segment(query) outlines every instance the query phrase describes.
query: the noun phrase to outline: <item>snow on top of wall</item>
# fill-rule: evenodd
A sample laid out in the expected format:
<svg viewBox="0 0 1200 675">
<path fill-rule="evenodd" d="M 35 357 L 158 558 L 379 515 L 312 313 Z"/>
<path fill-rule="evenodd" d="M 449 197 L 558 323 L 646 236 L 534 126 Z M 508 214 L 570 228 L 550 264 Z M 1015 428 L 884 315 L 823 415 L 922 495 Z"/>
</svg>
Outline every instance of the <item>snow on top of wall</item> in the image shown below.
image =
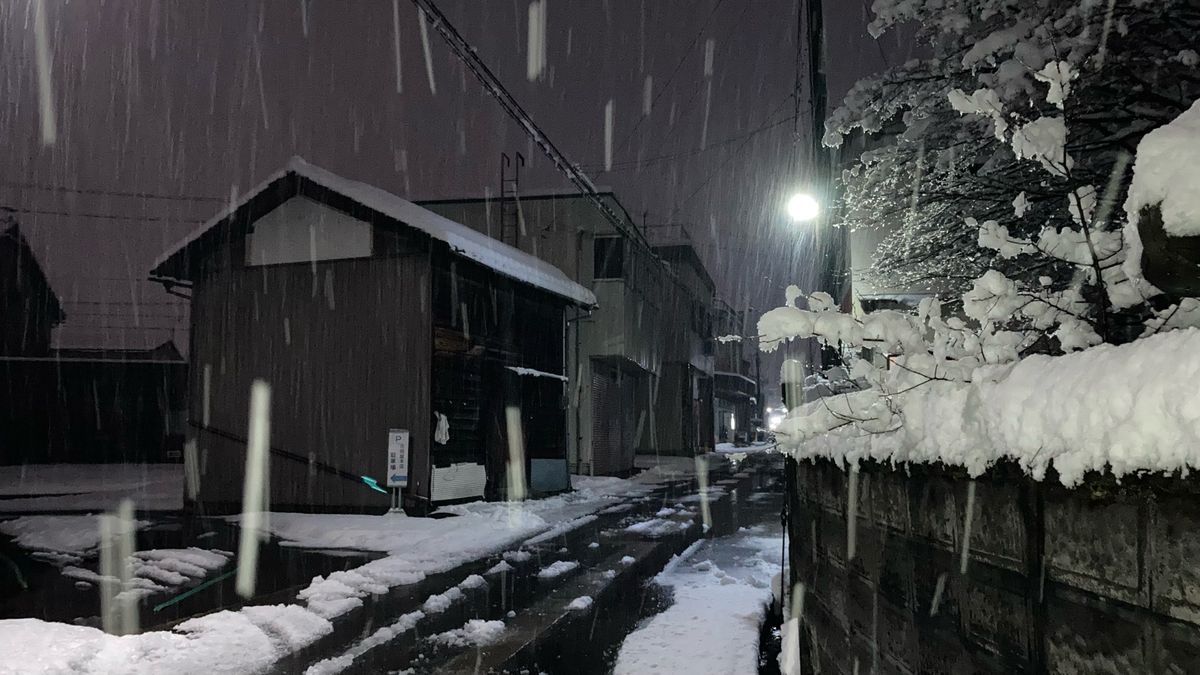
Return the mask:
<svg viewBox="0 0 1200 675">
<path fill-rule="evenodd" d="M 448 244 L 453 251 L 504 275 L 584 305 L 593 306 L 597 303 L 591 291 L 572 281 L 558 268 L 527 253 L 437 214 L 382 189 L 337 175 L 295 156 L 284 167 L 250 190 L 242 194 L 196 230 L 157 259 L 151 269 L 155 269 L 196 241 L 205 233 L 273 183 L 289 174 L 300 176 L 351 199 L 365 207 L 404 223 Z"/>
<path fill-rule="evenodd" d="M 853 464 L 865 458 L 885 462 L 941 462 L 965 467 L 975 477 L 999 460 L 1012 459 L 1039 481 L 1052 464 L 1065 486 L 1077 485 L 1087 471 L 1110 471 L 1118 477 L 1132 473 L 1200 469 L 1200 332 L 1189 328 L 1154 335 L 1123 346 L 1102 345 L 1062 356 L 1033 355 L 1009 365 L 982 367 L 972 382 L 933 381 L 892 397 L 887 404 L 899 406 L 904 424 L 868 433 L 849 425 L 830 431 L 831 421 L 861 414 L 882 402 L 880 392 L 867 390 L 810 402 L 784 419 L 777 431 L 780 445 L 799 458 L 824 457 Z"/>
<path fill-rule="evenodd" d="M 1133 177 L 1125 207 L 1131 223 L 1136 223 L 1138 214 L 1144 206 L 1161 205 L 1164 230 L 1172 236 L 1200 236 L 1200 167 L 1200 101 L 1195 101 L 1190 108 L 1172 121 L 1146 134 L 1138 145 Z"/>
</svg>

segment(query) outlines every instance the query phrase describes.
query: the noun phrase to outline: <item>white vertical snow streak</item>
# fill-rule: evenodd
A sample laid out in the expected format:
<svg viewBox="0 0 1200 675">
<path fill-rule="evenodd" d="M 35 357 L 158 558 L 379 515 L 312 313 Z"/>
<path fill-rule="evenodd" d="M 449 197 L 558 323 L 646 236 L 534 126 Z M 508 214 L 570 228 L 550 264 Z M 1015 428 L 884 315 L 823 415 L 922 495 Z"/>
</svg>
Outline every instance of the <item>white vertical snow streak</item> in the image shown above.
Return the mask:
<svg viewBox="0 0 1200 675">
<path fill-rule="evenodd" d="M 547 62 L 546 49 L 546 0 L 533 0 L 528 7 L 527 77 L 528 81 L 535 81 L 543 76 Z"/>
<path fill-rule="evenodd" d="M 204 364 L 203 368 L 202 379 L 201 424 L 207 428 L 210 424 L 211 398 L 212 368 L 211 364 Z"/>
<path fill-rule="evenodd" d="M 710 114 L 712 91 L 712 82 L 715 40 L 710 37 L 706 42 L 704 70 L 704 74 L 706 82 L 706 91 L 704 115 L 700 148 L 702 149 L 706 148 L 708 126 Z"/>
<path fill-rule="evenodd" d="M 309 0 L 300 0 L 302 31 L 303 36 L 307 38 L 309 34 L 308 15 L 308 8 Z"/>
<path fill-rule="evenodd" d="M 198 495 L 200 479 L 198 450 L 195 438 L 186 440 L 183 450 L 184 462 L 185 490 L 189 500 L 195 501 Z"/>
<path fill-rule="evenodd" d="M 266 96 L 265 95 L 265 85 L 263 77 L 261 61 L 261 51 L 256 37 L 254 44 L 255 65 L 257 77 L 257 81 L 262 119 L 264 129 L 269 129 L 269 125 Z"/>
<path fill-rule="evenodd" d="M 605 171 L 611 171 L 613 155 L 613 131 L 614 103 L 612 99 L 609 99 L 605 107 L 604 133 L 605 145 L 604 161 Z"/>
<path fill-rule="evenodd" d="M 700 503 L 703 526 L 703 531 L 706 532 L 710 531 L 712 521 L 710 507 L 708 497 L 708 462 L 706 458 L 698 456 L 695 459 L 696 474 L 699 486 Z"/>
<path fill-rule="evenodd" d="M 395 69 L 396 93 L 401 95 L 402 91 L 401 47 L 400 49 L 400 18 L 399 0 L 393 0 L 393 40 Z"/>
<path fill-rule="evenodd" d="M 525 452 L 520 408 L 516 406 L 507 406 L 505 411 L 509 457 L 507 472 L 507 496 L 509 501 L 522 501 L 526 495 L 525 462 Z"/>
<path fill-rule="evenodd" d="M 436 85 L 434 75 L 427 25 L 428 21 L 428 17 L 423 9 L 418 8 L 418 18 L 420 29 L 420 34 L 425 61 L 426 70 L 431 93 L 436 96 Z"/>
<path fill-rule="evenodd" d="M 270 436 L 270 409 L 271 387 L 264 380 L 254 380 L 251 390 L 248 437 L 238 561 L 235 590 L 243 598 L 251 597 L 255 590 L 258 553 L 260 533 L 264 528 L 264 520 L 267 503 L 266 483 L 268 478 L 268 468 Z"/>
<path fill-rule="evenodd" d="M 100 574 L 106 579 L 100 583 L 102 628 L 107 632 L 116 635 L 130 635 L 138 632 L 138 613 L 136 596 L 122 593 L 124 589 L 129 588 L 132 574 L 130 559 L 134 551 L 135 522 L 133 516 L 133 502 L 125 498 L 119 504 L 116 514 L 104 514 L 99 519 L 101 547 Z"/>
<path fill-rule="evenodd" d="M 846 514 L 847 522 L 847 563 L 855 558 L 856 551 L 857 527 L 857 509 L 859 474 L 857 468 L 851 468 L 848 481 Z"/>
<path fill-rule="evenodd" d="M 936 616 L 945 587 L 946 577 L 946 573 L 942 572 L 938 577 L 935 588 L 934 594 L 931 602 L 930 617 Z"/>
<path fill-rule="evenodd" d="M 644 80 L 643 91 L 643 106 L 642 108 L 643 116 L 647 116 L 651 114 L 652 106 L 653 76 L 651 75 L 646 75 Z"/>
<path fill-rule="evenodd" d="M 975 504 L 976 486 L 976 482 L 973 480 L 968 483 L 966 510 L 964 516 L 964 525 L 962 547 L 960 554 L 960 574 L 966 574 L 968 566 L 973 513 Z"/>
<path fill-rule="evenodd" d="M 57 138 L 57 128 L 53 97 L 52 78 L 52 68 L 45 5 L 44 0 L 34 0 L 34 17 L 36 60 L 42 143 L 46 145 L 55 145 Z"/>
</svg>

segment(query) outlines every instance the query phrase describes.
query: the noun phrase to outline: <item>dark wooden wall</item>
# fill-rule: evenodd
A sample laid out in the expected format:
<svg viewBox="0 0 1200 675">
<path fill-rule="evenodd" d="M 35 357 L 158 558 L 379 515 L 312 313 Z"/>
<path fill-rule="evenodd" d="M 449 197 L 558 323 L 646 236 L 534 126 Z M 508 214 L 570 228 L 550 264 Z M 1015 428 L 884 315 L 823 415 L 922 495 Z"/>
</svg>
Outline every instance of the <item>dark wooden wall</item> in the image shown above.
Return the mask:
<svg viewBox="0 0 1200 675">
<path fill-rule="evenodd" d="M 378 233 L 374 258 L 245 268 L 242 264 L 237 240 L 227 245 L 228 256 L 217 255 L 194 290 L 190 419 L 203 425 L 205 369 L 211 371 L 210 427 L 244 439 L 248 426 L 249 391 L 253 380 L 261 377 L 272 385 L 271 443 L 275 448 L 330 464 L 348 472 L 384 479 L 388 428 L 407 428 L 411 435 L 410 494 L 427 494 L 429 469 L 427 461 L 431 434 L 429 401 L 431 340 L 428 249 L 421 241 Z M 272 509 L 305 508 L 383 511 L 390 499 L 360 483 L 273 455 L 270 494 Z M 244 444 L 202 430 L 198 436 L 202 453 L 201 501 L 227 505 L 240 503 L 243 483 Z"/>
</svg>

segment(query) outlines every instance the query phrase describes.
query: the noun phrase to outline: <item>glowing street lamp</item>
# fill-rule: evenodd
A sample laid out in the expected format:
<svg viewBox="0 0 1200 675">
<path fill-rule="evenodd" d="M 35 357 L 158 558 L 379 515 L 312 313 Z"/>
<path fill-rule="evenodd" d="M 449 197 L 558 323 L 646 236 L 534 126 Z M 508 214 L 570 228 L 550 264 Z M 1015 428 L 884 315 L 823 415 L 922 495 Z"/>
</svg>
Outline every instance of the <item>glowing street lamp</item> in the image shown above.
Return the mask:
<svg viewBox="0 0 1200 675">
<path fill-rule="evenodd" d="M 786 204 L 786 209 L 789 216 L 793 221 L 800 222 L 807 222 L 816 219 L 820 211 L 820 207 L 818 201 L 811 194 L 805 193 L 797 193 L 790 197 Z"/>
</svg>

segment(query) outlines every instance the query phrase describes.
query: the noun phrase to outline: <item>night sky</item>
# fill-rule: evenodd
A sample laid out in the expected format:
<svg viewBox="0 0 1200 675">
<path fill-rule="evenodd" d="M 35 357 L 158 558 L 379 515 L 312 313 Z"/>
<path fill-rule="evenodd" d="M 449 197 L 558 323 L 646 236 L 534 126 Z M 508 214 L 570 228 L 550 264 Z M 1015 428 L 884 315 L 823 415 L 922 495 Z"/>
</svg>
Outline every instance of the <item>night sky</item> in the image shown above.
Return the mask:
<svg viewBox="0 0 1200 675">
<path fill-rule="evenodd" d="M 392 1 L 277 0 L 262 2 L 46 1 L 57 142 L 44 145 L 39 109 L 33 4 L 25 0 L 0 3 L 0 163 L 0 204 L 14 209 L 70 317 L 58 336 L 64 346 L 152 346 L 170 338 L 186 342 L 185 306 L 143 279 L 156 256 L 220 208 L 233 192 L 250 187 L 295 154 L 343 175 L 380 186 L 412 200 L 475 196 L 498 192 L 500 152 L 522 152 L 530 162 L 521 180 L 523 191 L 566 190 L 569 185 L 467 72 L 432 28 L 428 33 L 435 93 L 431 90 L 416 9 L 409 0 L 399 1 L 400 89 L 398 93 Z M 555 143 L 640 221 L 687 224 L 724 296 L 737 308 L 780 301 L 784 284 L 804 280 L 806 233 L 781 217 L 782 196 L 792 188 L 793 102 L 796 6 L 794 0 L 547 0 L 547 73 L 533 83 L 526 78 L 528 0 L 443 0 L 439 6 Z M 879 45 L 865 35 L 867 1 L 826 2 L 831 106 L 856 78 L 906 58 L 910 46 L 887 38 Z M 604 107 L 611 98 L 616 109 L 612 172 L 604 172 Z M 705 136 L 705 46 L 714 39 L 712 94 Z M 653 109 L 642 118 L 645 75 L 653 76 Z M 121 196 L 103 192 L 150 193 L 164 198 Z"/>
</svg>

